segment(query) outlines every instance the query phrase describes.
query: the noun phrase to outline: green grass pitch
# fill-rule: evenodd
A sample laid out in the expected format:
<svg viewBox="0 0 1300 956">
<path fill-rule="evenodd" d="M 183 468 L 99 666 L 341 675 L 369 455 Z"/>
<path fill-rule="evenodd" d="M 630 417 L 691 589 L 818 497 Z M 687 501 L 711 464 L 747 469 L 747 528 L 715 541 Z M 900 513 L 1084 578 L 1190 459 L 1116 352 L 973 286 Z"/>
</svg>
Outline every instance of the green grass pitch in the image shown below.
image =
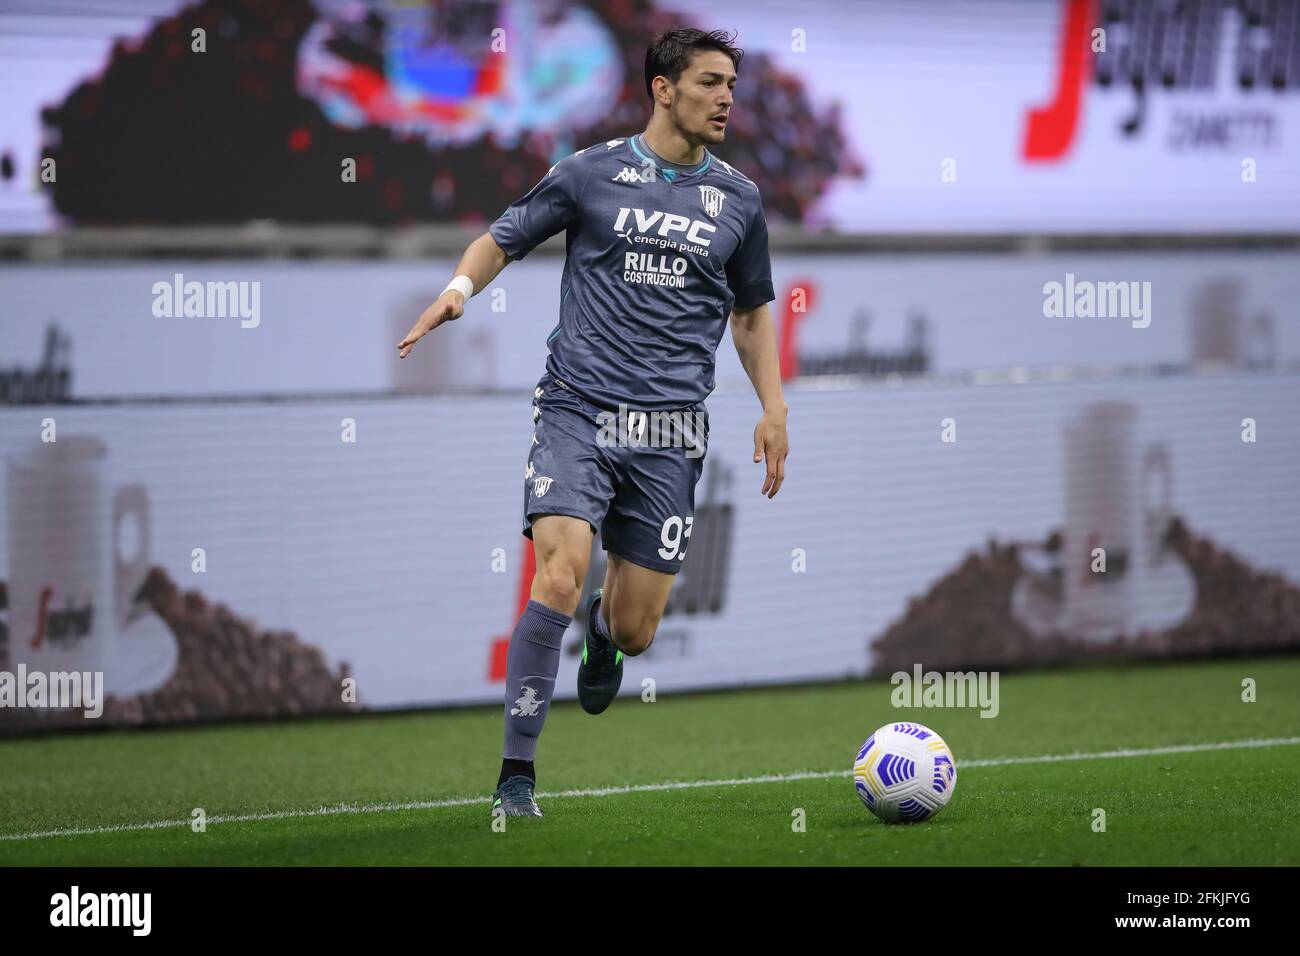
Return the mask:
<svg viewBox="0 0 1300 956">
<path fill-rule="evenodd" d="M 111 732 L 0 742 L 0 865 L 758 864 L 949 865 L 1298 865 L 1300 857 L 1300 657 L 1153 665 L 1002 675 L 999 717 L 983 720 L 974 709 L 895 710 L 884 682 L 619 700 L 606 714 L 592 718 L 567 701 L 552 708 L 539 753 L 541 820 L 509 820 L 504 833 L 493 831 L 487 798 L 497 774 L 502 729 L 499 708 L 277 723 Z M 875 727 L 906 718 L 939 730 L 957 755 L 958 780 L 952 804 L 931 822 L 909 826 L 882 825 L 860 804 L 848 772 L 858 747 Z M 996 763 L 997 759 L 1103 753 L 1267 739 L 1271 745 L 1054 761 Z M 194 833 L 186 823 L 195 807 L 210 818 L 206 832 Z M 1242 679 L 1257 681 L 1257 703 L 1241 701 Z M 1094 808 L 1106 811 L 1106 831 L 1092 831 Z M 657 784 L 719 781 L 694 787 L 648 789 Z M 803 810 L 806 832 L 794 832 L 795 810 Z"/>
</svg>

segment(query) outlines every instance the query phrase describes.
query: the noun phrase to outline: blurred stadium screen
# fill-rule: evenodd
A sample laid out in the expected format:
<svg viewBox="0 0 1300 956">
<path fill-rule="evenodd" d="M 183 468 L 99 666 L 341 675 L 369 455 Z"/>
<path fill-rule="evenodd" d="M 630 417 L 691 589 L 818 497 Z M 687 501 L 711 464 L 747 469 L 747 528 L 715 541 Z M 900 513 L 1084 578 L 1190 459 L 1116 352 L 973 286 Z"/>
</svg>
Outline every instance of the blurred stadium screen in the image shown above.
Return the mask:
<svg viewBox="0 0 1300 956">
<path fill-rule="evenodd" d="M 646 110 L 641 65 L 647 35 L 674 23 L 737 29 L 749 46 L 734 124 L 716 155 L 748 173 L 760 187 L 770 221 L 846 233 L 1291 233 L 1300 227 L 1300 186 L 1285 171 L 1300 167 L 1300 25 L 1291 2 L 1203 0 L 1182 3 L 895 0 L 804 4 L 795 26 L 777 0 L 718 0 L 694 12 L 665 2 L 486 0 L 428 4 L 292 0 L 253 4 L 77 0 L 72 6 L 17 2 L 0 20 L 0 107 L 7 117 L 0 229 L 38 232 L 75 224 L 232 223 L 245 221 L 486 224 L 562 157 L 585 145 L 625 135 Z M 206 29 L 214 42 L 201 57 L 189 55 L 192 29 Z M 342 157 L 355 159 L 356 182 L 339 181 Z M 40 175 L 44 159 L 54 159 L 60 174 L 52 183 Z M 1105 29 L 1105 48 L 1090 55 L 1095 28 Z"/>
</svg>

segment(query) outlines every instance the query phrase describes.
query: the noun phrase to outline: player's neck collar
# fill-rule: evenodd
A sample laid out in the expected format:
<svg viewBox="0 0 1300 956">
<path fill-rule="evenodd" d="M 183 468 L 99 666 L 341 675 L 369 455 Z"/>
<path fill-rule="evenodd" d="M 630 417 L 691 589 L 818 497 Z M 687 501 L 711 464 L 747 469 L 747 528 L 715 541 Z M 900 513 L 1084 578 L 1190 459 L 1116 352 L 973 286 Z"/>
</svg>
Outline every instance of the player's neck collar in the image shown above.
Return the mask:
<svg viewBox="0 0 1300 956">
<path fill-rule="evenodd" d="M 699 164 L 689 166 L 668 161 L 654 152 L 644 140 L 643 134 L 637 133 L 629 141 L 631 148 L 642 160 L 654 164 L 667 181 L 671 183 L 674 179 L 704 172 L 711 166 L 712 156 L 705 147 L 704 158 Z"/>
</svg>

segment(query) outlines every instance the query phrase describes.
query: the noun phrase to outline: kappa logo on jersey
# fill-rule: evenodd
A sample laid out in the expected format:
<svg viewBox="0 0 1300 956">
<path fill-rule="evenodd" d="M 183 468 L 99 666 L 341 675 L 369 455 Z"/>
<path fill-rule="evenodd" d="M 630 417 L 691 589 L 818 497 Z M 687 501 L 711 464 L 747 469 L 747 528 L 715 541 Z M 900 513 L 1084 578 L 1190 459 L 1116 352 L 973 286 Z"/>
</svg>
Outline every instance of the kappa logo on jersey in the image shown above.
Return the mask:
<svg viewBox="0 0 1300 956">
<path fill-rule="evenodd" d="M 552 477 L 543 476 L 539 476 L 533 479 L 533 492 L 536 497 L 542 497 L 547 493 L 552 485 L 553 481 Z"/>
<path fill-rule="evenodd" d="M 677 247 L 672 235 L 679 234 L 687 242 L 705 251 L 712 241 L 705 233 L 716 233 L 717 227 L 704 221 L 691 219 L 685 216 L 653 210 L 648 213 L 640 208 L 621 207 L 614 225 L 615 233 L 632 244 L 634 232 L 640 236 L 639 241 L 648 241 L 644 238 L 654 232 L 664 241 L 653 241 L 656 245 Z M 629 227 L 628 218 L 634 219 L 634 224 Z"/>
<path fill-rule="evenodd" d="M 530 461 L 526 467 L 525 476 L 525 480 L 532 479 L 535 475 L 535 470 L 533 462 Z"/>
<path fill-rule="evenodd" d="M 611 182 L 636 183 L 647 183 L 653 181 L 655 177 L 655 167 L 650 164 L 646 164 L 641 171 L 625 166 L 612 178 Z"/>
<path fill-rule="evenodd" d="M 715 218 L 720 214 L 724 200 L 728 197 L 714 186 L 701 185 L 699 187 L 703 208 L 708 215 Z"/>
</svg>

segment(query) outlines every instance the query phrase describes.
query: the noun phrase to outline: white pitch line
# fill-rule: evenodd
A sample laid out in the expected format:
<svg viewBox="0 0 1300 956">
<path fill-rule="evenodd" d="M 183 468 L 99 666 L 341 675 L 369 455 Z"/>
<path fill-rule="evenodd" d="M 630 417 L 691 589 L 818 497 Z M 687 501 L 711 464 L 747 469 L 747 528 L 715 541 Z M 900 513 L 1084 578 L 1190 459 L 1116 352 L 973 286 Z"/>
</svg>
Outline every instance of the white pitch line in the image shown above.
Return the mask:
<svg viewBox="0 0 1300 956">
<path fill-rule="evenodd" d="M 993 758 L 958 761 L 957 770 L 1029 764 L 1150 756 L 1293 745 L 1300 744 L 1300 736 L 1293 736 L 1135 749 L 1122 749 L 1099 752 Z M 852 769 L 828 771 L 809 771 L 735 778 L 655 783 L 602 788 L 539 792 L 537 799 L 585 798 L 718 787 L 790 782 L 852 776 Z M 238 823 L 355 814 L 436 809 L 488 804 L 491 797 L 480 796 L 415 802 L 354 805 L 344 804 L 313 809 L 234 815 L 215 815 L 207 818 L 206 824 Z M 188 819 L 61 829 L 15 834 L 0 834 L 0 841 L 22 841 L 48 838 L 189 827 L 192 821 Z"/>
</svg>

